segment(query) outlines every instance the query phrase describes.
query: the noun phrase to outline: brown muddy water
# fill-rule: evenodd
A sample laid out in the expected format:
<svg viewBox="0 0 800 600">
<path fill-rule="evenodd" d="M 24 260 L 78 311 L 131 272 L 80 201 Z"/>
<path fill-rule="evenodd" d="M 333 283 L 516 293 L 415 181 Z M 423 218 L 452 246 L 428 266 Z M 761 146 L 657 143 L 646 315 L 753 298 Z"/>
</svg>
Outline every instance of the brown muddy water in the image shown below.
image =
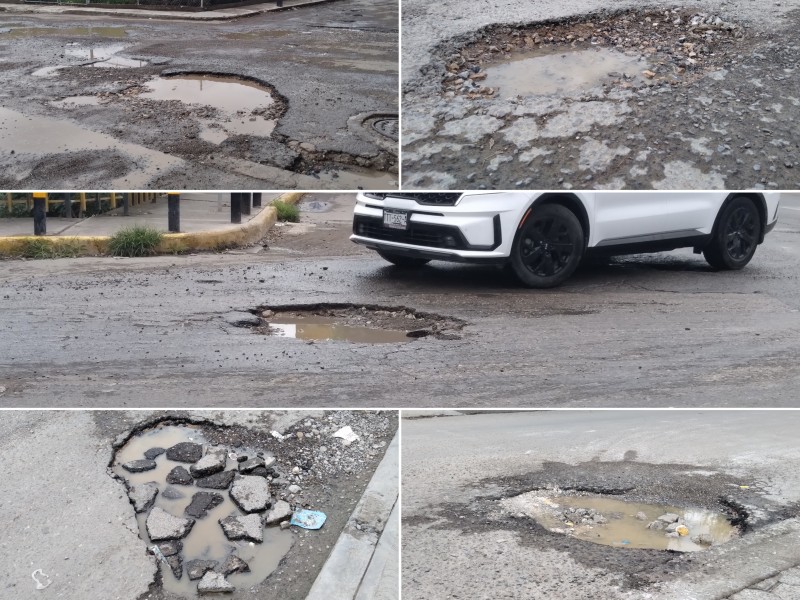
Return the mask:
<svg viewBox="0 0 800 600">
<path fill-rule="evenodd" d="M 232 514 L 243 515 L 225 490 L 202 490 L 196 486 L 172 485 L 166 483 L 166 476 L 175 466 L 182 465 L 188 470 L 189 465 L 167 460 L 165 453 L 156 458 L 156 469 L 139 473 L 130 473 L 120 466 L 126 462 L 144 458 L 144 452 L 153 447 L 168 448 L 180 442 L 190 441 L 208 446 L 200 430 L 190 426 L 162 425 L 131 438 L 116 454 L 112 469 L 115 474 L 134 485 L 155 481 L 160 489 L 154 505 L 175 516 L 182 517 L 194 494 L 199 491 L 219 492 L 224 498 L 223 503 L 208 512 L 204 518 L 198 519 L 189 534 L 183 540 L 184 574 L 180 580 L 176 579 L 169 567 L 164 564 L 160 565 L 163 587 L 167 591 L 186 597 L 197 597 L 197 581 L 190 581 L 185 571 L 186 562 L 196 559 L 224 561 L 227 556 L 234 553 L 249 564 L 250 572 L 227 575 L 228 582 L 237 587 L 251 587 L 260 583 L 277 568 L 280 561 L 289 551 L 293 542 L 293 533 L 275 526 L 264 528 L 264 543 L 258 544 L 244 540 L 231 541 L 226 538 L 218 521 Z M 139 535 L 148 547 L 152 545 L 145 525 L 148 511 L 136 516 L 139 527 Z M 229 451 L 226 469 L 235 469 L 237 465 L 235 453 Z M 164 491 L 168 488 L 181 494 L 181 498 L 169 499 L 164 497 Z M 242 451 L 249 456 L 256 456 L 256 449 Z"/>
<path fill-rule="evenodd" d="M 266 109 L 275 103 L 270 91 L 255 83 L 230 77 L 206 75 L 188 75 L 175 77 L 157 77 L 144 84 L 148 91 L 141 93 L 141 97 L 156 100 L 177 100 L 187 104 L 200 104 L 209 106 L 217 110 L 223 118 L 217 119 L 201 119 L 201 138 L 212 143 L 219 144 L 232 135 L 249 135 L 269 138 L 276 125 L 276 120 L 253 114 L 254 111 Z"/>
<path fill-rule="evenodd" d="M 702 551 L 713 545 L 723 544 L 738 534 L 737 530 L 722 514 L 699 509 L 637 503 L 601 496 L 544 495 L 538 490 L 500 501 L 503 508 L 514 514 L 521 514 L 534 519 L 546 529 L 590 542 L 614 547 L 665 550 L 684 552 Z M 688 530 L 686 535 L 678 537 L 669 537 L 664 530 L 649 529 L 647 525 L 668 512 L 678 515 Z M 581 522 L 572 516 L 569 509 L 592 509 L 606 518 L 606 523 Z M 700 543 L 696 541 L 700 535 L 709 543 Z"/>
<path fill-rule="evenodd" d="M 406 331 L 398 330 L 373 328 L 365 326 L 355 326 L 338 323 L 334 318 L 319 316 L 277 316 L 269 320 L 269 334 L 278 337 L 283 337 L 317 341 L 328 341 L 332 340 L 374 344 L 408 342 L 413 340 Z"/>
<path fill-rule="evenodd" d="M 566 50 L 562 49 L 543 54 L 541 50 L 515 53 L 506 61 L 489 65 L 485 68 L 487 76 L 483 84 L 488 87 L 496 88 L 503 97 L 519 96 L 564 94 L 590 90 L 592 88 L 626 76 L 630 80 L 642 80 L 641 73 L 649 67 L 641 56 L 631 55 L 616 50 L 605 48 L 594 48 L 579 50 Z"/>
<path fill-rule="evenodd" d="M 122 27 L 73 27 L 67 28 L 45 27 L 27 27 L 13 27 L 8 33 L 4 34 L 5 37 L 20 38 L 50 36 L 77 37 L 93 37 L 116 38 L 123 38 L 127 36 L 127 30 Z"/>
</svg>

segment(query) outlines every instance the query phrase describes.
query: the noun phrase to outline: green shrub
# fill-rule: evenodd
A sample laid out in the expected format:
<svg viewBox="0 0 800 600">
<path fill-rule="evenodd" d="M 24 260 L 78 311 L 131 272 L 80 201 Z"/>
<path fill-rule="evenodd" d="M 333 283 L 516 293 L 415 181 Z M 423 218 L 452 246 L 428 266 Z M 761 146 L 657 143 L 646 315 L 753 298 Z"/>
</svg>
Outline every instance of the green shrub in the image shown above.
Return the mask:
<svg viewBox="0 0 800 600">
<path fill-rule="evenodd" d="M 34 259 L 70 258 L 81 255 L 81 247 L 78 242 L 70 241 L 64 241 L 54 242 L 45 238 L 24 239 L 20 249 L 19 255 L 25 258 Z"/>
<path fill-rule="evenodd" d="M 155 229 L 145 226 L 132 226 L 121 230 L 110 237 L 108 245 L 108 249 L 111 254 L 115 256 L 137 257 L 154 255 L 162 241 L 163 235 Z"/>
<path fill-rule="evenodd" d="M 275 200 L 272 204 L 276 208 L 278 220 L 284 222 L 299 222 L 300 218 L 300 212 L 296 205 L 279 200 Z"/>
</svg>

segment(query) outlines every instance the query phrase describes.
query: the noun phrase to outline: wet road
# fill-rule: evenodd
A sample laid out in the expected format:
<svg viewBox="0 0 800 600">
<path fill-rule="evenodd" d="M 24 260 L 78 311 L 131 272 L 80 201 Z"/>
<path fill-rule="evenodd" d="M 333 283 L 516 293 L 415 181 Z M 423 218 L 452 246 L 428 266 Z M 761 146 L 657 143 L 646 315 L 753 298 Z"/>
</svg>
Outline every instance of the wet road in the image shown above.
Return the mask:
<svg viewBox="0 0 800 600">
<path fill-rule="evenodd" d="M 569 598 L 585 600 L 721 598 L 741 589 L 760 572 L 775 574 L 800 559 L 794 504 L 800 499 L 800 481 L 797 476 L 800 448 L 795 435 L 799 415 L 784 412 L 672 411 L 542 411 L 525 413 L 458 416 L 403 421 L 403 597 L 412 600 L 458 598 Z M 496 518 L 497 503 L 481 497 L 508 497 L 535 489 L 579 489 L 583 486 L 627 490 L 614 496 L 621 499 L 669 500 L 679 506 L 704 507 L 726 495 L 750 507 L 751 530 L 739 539 L 698 554 L 686 555 L 600 546 L 531 528 L 524 520 Z M 772 524 L 760 526 L 755 522 L 772 520 Z M 635 577 L 640 585 L 630 586 Z"/>
<path fill-rule="evenodd" d="M 396 142 L 374 130 L 368 116 L 397 114 L 398 5 L 394 0 L 341 0 L 230 21 L 212 23 L 70 15 L 15 15 L 0 17 L 0 71 L 5 85 L 0 95 L 1 183 L 10 190 L 40 187 L 47 189 L 107 188 L 112 180 L 117 189 L 141 189 L 148 186 L 200 189 L 258 189 L 269 183 L 282 189 L 394 187 L 396 178 Z M 251 79 L 262 84 L 275 102 L 264 110 L 225 113 L 222 107 L 204 101 L 199 88 L 184 98 L 195 105 L 149 99 L 144 95 L 156 75 L 207 72 Z M 115 69 L 90 65 L 109 56 L 117 63 Z M 263 135 L 235 136 L 251 126 Z M 264 118 L 276 127 L 270 136 L 261 122 Z M 227 140 L 221 132 L 232 128 Z"/>
<path fill-rule="evenodd" d="M 5 261 L 0 264 L 0 400 L 3 406 L 204 406 L 541 407 L 796 406 L 800 372 L 800 273 L 800 199 L 786 199 L 778 226 L 744 272 L 716 273 L 690 251 L 627 257 L 608 266 L 583 268 L 564 288 L 545 292 L 522 289 L 499 269 L 439 264 L 414 272 L 398 272 L 367 251 L 348 242 L 350 196 L 317 198 L 331 202 L 331 212 L 307 212 L 302 223 L 271 231 L 268 250 L 260 247 L 221 254 L 143 259 L 63 259 L 51 261 Z M 314 343 L 260 335 L 227 324 L 222 315 L 231 310 L 317 301 L 408 307 L 466 320 L 462 340 L 417 339 L 405 344 L 370 345 L 341 342 Z"/>
</svg>

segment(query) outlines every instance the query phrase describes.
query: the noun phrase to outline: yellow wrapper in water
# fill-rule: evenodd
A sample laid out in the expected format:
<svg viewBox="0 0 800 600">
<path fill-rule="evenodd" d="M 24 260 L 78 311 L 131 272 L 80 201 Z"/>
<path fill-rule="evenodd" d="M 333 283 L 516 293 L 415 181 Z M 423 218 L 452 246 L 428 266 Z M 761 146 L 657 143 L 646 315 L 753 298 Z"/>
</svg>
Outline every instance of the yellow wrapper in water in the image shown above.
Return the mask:
<svg viewBox="0 0 800 600">
<path fill-rule="evenodd" d="M 676 532 L 681 536 L 687 536 L 689 533 L 689 529 L 685 525 L 681 525 L 676 528 Z"/>
</svg>

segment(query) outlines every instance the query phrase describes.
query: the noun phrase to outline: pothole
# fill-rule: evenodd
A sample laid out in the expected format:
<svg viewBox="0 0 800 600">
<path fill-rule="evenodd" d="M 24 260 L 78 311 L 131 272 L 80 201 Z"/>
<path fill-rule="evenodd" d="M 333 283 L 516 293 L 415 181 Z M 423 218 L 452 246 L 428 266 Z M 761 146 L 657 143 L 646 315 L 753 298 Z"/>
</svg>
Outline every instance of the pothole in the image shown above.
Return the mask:
<svg viewBox="0 0 800 600">
<path fill-rule="evenodd" d="M 409 342 L 421 338 L 434 338 L 440 340 L 461 340 L 461 331 L 466 323 L 458 319 L 418 311 L 404 307 L 362 306 L 346 304 L 317 304 L 268 307 L 260 307 L 238 325 L 250 327 L 257 334 L 299 339 L 309 341 L 344 341 L 354 343 L 380 344 Z"/>
<path fill-rule="evenodd" d="M 710 69 L 725 67 L 730 53 L 744 34 L 741 27 L 721 17 L 682 9 L 658 11 L 626 11 L 609 16 L 600 15 L 519 26 L 490 26 L 468 37 L 466 42 L 455 42 L 456 52 L 448 57 L 442 83 L 443 91 L 477 98 L 498 95 L 517 96 L 583 94 L 617 88 L 635 88 L 663 83 L 680 84 L 693 80 Z"/>
<path fill-rule="evenodd" d="M 205 74 L 189 74 L 183 75 L 157 77 L 146 82 L 139 96 L 146 99 L 164 101 L 179 101 L 186 104 L 203 104 L 215 110 L 218 116 L 214 118 L 199 118 L 201 125 L 200 138 L 219 145 L 233 135 L 247 135 L 261 137 L 270 137 L 276 125 L 277 118 L 282 111 L 281 107 L 273 96 L 272 90 L 255 82 L 228 76 Z"/>
<path fill-rule="evenodd" d="M 184 597 L 195 597 L 198 593 L 225 592 L 237 587 L 250 587 L 258 584 L 274 571 L 292 546 L 293 537 L 288 528 L 294 510 L 288 500 L 301 491 L 300 486 L 290 485 L 278 468 L 282 458 L 264 449 L 210 443 L 200 426 L 163 423 L 132 436 L 115 454 L 111 467 L 115 475 L 124 481 L 136 514 L 140 536 L 158 560 L 163 588 Z"/>
<path fill-rule="evenodd" d="M 14 26 L 5 35 L 5 37 L 17 38 L 57 37 L 78 37 L 82 36 L 89 37 L 120 38 L 126 37 L 128 32 L 124 27 L 72 27 L 66 28 L 44 27 L 36 27 Z"/>
<path fill-rule="evenodd" d="M 607 48 L 592 48 L 567 52 L 562 51 L 518 52 L 506 62 L 491 66 L 486 69 L 485 85 L 497 90 L 503 96 L 525 96 L 537 94 L 562 94 L 588 90 L 598 85 L 610 83 L 616 79 L 623 79 L 628 82 L 641 83 L 644 79 L 642 72 L 650 66 L 641 55 L 634 55 Z"/>
<path fill-rule="evenodd" d="M 499 501 L 503 509 L 519 518 L 526 517 L 531 518 L 550 531 L 594 543 L 613 547 L 693 552 L 705 550 L 714 545 L 727 543 L 739 532 L 723 514 L 702 509 L 640 503 L 595 495 L 570 495 L 559 493 L 549 494 L 536 490 Z"/>
</svg>

